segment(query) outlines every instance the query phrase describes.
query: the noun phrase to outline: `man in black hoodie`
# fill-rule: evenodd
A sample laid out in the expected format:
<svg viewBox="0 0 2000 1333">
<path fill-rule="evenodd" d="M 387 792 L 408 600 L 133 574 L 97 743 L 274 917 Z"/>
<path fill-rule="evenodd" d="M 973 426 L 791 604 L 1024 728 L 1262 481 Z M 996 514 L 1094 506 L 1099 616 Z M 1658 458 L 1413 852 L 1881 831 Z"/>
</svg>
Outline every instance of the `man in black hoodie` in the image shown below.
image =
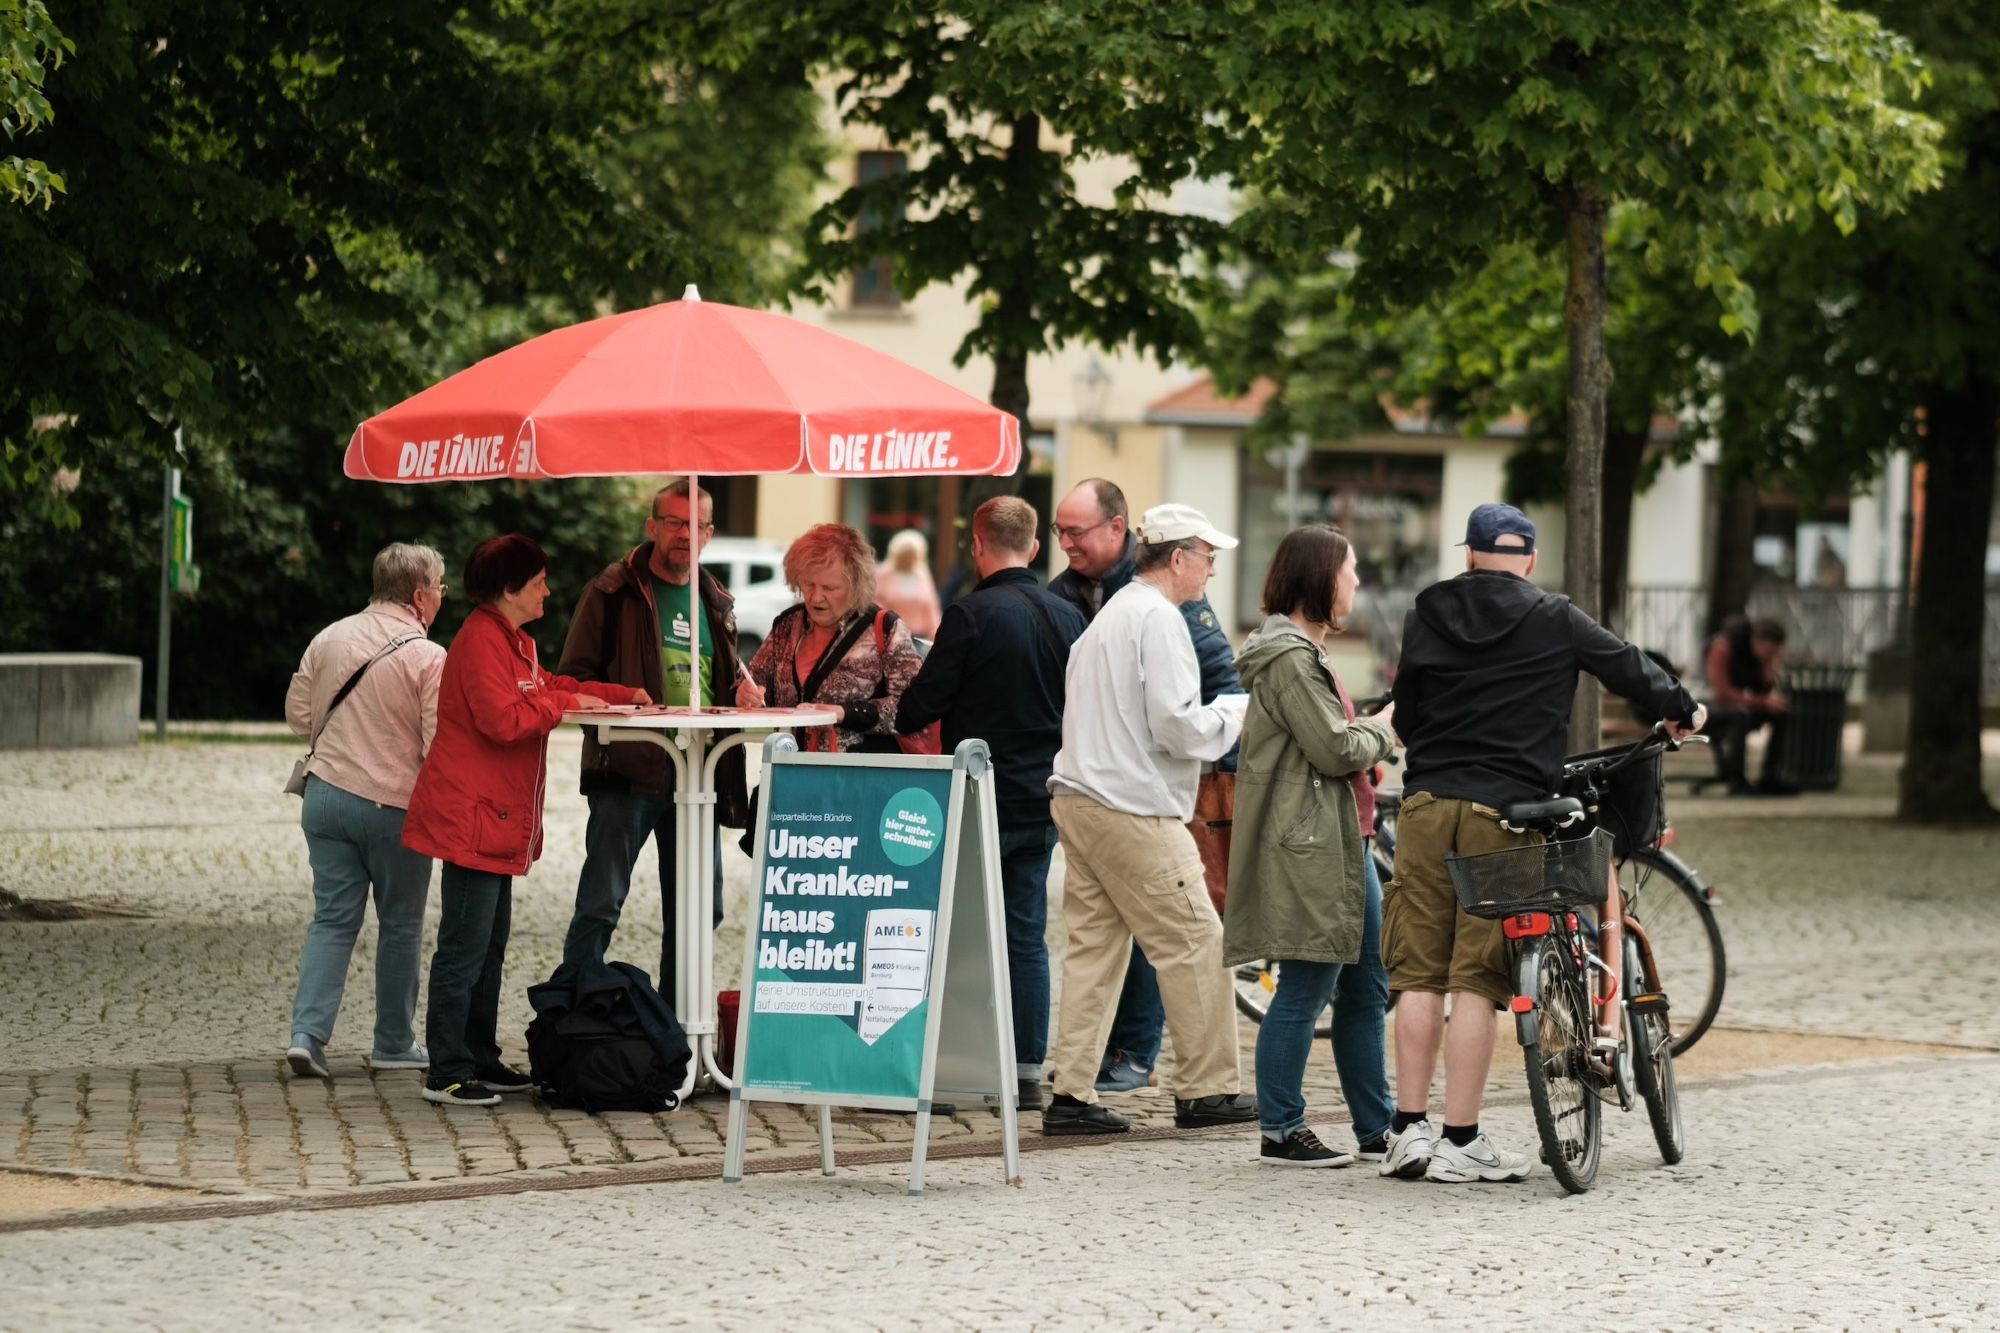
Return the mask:
<svg viewBox="0 0 2000 1333">
<path fill-rule="evenodd" d="M 1700 729 L 1705 713 L 1679 682 L 1563 598 L 1527 581 L 1536 565 L 1534 524 L 1511 505 L 1489 504 L 1475 508 L 1466 528 L 1467 572 L 1424 590 L 1407 619 L 1394 690 L 1394 725 L 1408 749 L 1394 878 L 1384 893 L 1383 953 L 1396 1001 L 1397 1112 L 1382 1175 L 1445 1181 L 1521 1181 L 1530 1171 L 1525 1156 L 1496 1148 L 1479 1129 L 1479 1111 L 1492 1056 L 1496 1011 L 1512 994 L 1500 924 L 1460 912 L 1444 856 L 1499 850 L 1537 840 L 1500 829 L 1499 808 L 1555 792 L 1580 671 L 1664 719 L 1676 736 Z M 1427 1119 L 1428 1098 L 1441 1042 L 1446 1064 L 1445 1124 L 1440 1138 Z M 1444 1024 L 1445 994 L 1453 996 L 1448 1036 Z"/>
</svg>

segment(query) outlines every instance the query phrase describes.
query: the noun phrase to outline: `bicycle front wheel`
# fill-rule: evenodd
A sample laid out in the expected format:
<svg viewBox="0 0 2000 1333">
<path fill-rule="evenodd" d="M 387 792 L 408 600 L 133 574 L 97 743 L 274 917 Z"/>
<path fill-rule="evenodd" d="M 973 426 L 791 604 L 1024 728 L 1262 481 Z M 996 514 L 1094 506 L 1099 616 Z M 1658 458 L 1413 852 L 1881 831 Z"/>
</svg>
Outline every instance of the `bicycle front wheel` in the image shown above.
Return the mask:
<svg viewBox="0 0 2000 1333">
<path fill-rule="evenodd" d="M 1694 870 L 1671 853 L 1654 847 L 1634 850 L 1618 870 L 1629 914 L 1640 922 L 1649 941 L 1657 971 L 1656 978 L 1670 999 L 1671 1053 L 1678 1057 L 1691 1048 L 1712 1025 L 1721 1006 L 1726 980 L 1726 956 L 1717 918 L 1708 898 L 1708 889 Z"/>
<path fill-rule="evenodd" d="M 1242 1015 L 1259 1024 L 1263 1022 L 1276 991 L 1282 963 L 1276 960 L 1255 960 L 1233 968 L 1232 976 L 1236 1007 Z M 1316 1018 L 1314 1030 L 1315 1039 L 1330 1039 L 1333 1028 L 1333 1009 L 1329 1003 Z"/>
<path fill-rule="evenodd" d="M 1545 1162 L 1565 1190 L 1578 1194 L 1592 1188 L 1601 1158 L 1601 1104 L 1590 1062 L 1592 1022 L 1587 984 L 1568 941 L 1560 936 L 1537 940 L 1524 960 L 1524 971 L 1534 978 L 1539 1001 L 1537 1042 L 1524 1048 L 1528 1090 Z"/>
<path fill-rule="evenodd" d="M 1632 1052 L 1634 1081 L 1645 1106 L 1663 1161 L 1670 1165 L 1680 1162 L 1685 1154 L 1685 1133 L 1673 1064 L 1672 1040 L 1666 1011 L 1633 1007 L 1629 1002 L 1626 1010 L 1627 1040 Z M 1624 948 L 1625 984 L 1627 998 L 1656 989 L 1657 978 L 1645 977 L 1639 945 L 1628 936 Z"/>
</svg>

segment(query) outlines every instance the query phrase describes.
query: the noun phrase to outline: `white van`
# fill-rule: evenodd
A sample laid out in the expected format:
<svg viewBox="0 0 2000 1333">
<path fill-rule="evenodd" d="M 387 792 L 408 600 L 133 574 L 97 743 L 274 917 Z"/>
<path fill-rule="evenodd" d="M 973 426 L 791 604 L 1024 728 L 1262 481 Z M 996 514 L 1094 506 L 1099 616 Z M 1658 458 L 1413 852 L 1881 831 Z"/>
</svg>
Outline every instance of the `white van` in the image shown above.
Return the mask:
<svg viewBox="0 0 2000 1333">
<path fill-rule="evenodd" d="M 701 550 L 701 565 L 736 598 L 740 654 L 746 663 L 769 634 L 774 619 L 798 600 L 783 578 L 784 547 L 749 538 L 718 537 L 710 539 Z"/>
</svg>

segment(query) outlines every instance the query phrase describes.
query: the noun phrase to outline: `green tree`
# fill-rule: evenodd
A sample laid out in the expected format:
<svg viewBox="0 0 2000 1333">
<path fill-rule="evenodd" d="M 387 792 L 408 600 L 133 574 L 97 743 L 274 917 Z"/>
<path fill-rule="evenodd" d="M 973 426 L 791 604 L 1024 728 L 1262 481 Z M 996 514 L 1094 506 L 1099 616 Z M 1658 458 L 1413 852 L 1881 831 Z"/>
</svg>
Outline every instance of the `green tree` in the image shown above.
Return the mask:
<svg viewBox="0 0 2000 1333">
<path fill-rule="evenodd" d="M 505 0 L 378 7 L 295 5 L 272 0 L 109 0 L 67 20 L 80 52 L 66 68 L 40 148 L 82 207 L 0 213 L 0 488 L 35 485 L 99 450 L 149 449 L 158 457 L 176 421 L 223 440 L 265 439 L 274 426 L 326 428 L 415 387 L 410 345 L 429 332 L 427 285 L 405 281 L 414 270 L 502 305 L 551 299 L 553 316 L 642 303 L 697 280 L 715 295 L 753 299 L 803 166 L 819 162 L 809 96 L 745 88 L 715 74 L 694 78 L 676 26 L 639 0 L 601 0 L 552 8 Z"/>
<path fill-rule="evenodd" d="M 43 90 L 46 75 L 74 51 L 74 44 L 59 31 L 42 0 L 0 0 L 0 132 L 10 142 L 33 132 L 51 119 L 54 113 Z M 65 180 L 40 160 L 13 155 L 0 156 L 0 197 L 19 204 L 53 205 L 55 195 L 66 190 Z"/>
<path fill-rule="evenodd" d="M 1087 160 L 1118 162 L 1144 138 L 1149 117 L 1114 80 L 1091 73 L 1100 34 L 1095 17 L 1080 7 L 973 0 L 945 4 L 822 0 L 777 7 L 752 0 L 686 6 L 717 62 L 761 74 L 779 87 L 814 79 L 828 84 L 841 122 L 907 154 L 907 169 L 849 187 L 825 202 L 812 219 L 797 283 L 800 293 L 824 302 L 856 268 L 887 258 L 899 293 L 912 297 L 932 284 L 964 282 L 979 306 L 979 319 L 955 351 L 957 364 L 986 355 L 995 365 L 990 402 L 1030 424 L 1028 358 L 1074 342 L 1136 349 L 1165 361 L 1199 344 L 1194 256 L 1215 252 L 1226 230 L 1221 220 L 1171 207 L 1164 193 L 1147 193 L 1129 170 L 1110 199 L 1093 200 L 1078 191 L 1073 169 Z M 966 513 L 987 496 L 1017 487 L 1019 478 L 980 478 L 966 489 Z"/>
<path fill-rule="evenodd" d="M 1598 570 L 1606 400 L 1608 389 L 1606 227 L 1613 205 L 1630 201 L 1707 224 L 1696 236 L 1735 236 L 1746 226 L 1791 223 L 1822 210 L 1848 228 L 1863 206 L 1890 207 L 1937 180 L 1936 125 L 1907 109 L 1922 79 L 1910 46 L 1871 18 L 1822 0 L 1684 0 L 1649 6 L 1474 0 L 1386 0 L 1337 6 L 1278 0 L 1219 6 L 1183 1 L 1123 9 L 1106 43 L 1149 107 L 1180 107 L 1180 116 L 1161 116 L 1141 162 L 1153 173 L 1227 171 L 1264 197 L 1243 224 L 1259 240 L 1299 255 L 1347 249 L 1357 258 L 1356 299 L 1406 301 L 1484 267 L 1501 247 L 1525 241 L 1564 254 L 1567 358 L 1567 583 L 1579 606 L 1601 612 Z M 1746 325 L 1751 308 L 1722 243 L 1711 241 L 1688 262 L 1696 281 L 1725 298 L 1731 327 Z M 1593 695 L 1577 723 L 1584 739 L 1597 730 Z"/>
</svg>

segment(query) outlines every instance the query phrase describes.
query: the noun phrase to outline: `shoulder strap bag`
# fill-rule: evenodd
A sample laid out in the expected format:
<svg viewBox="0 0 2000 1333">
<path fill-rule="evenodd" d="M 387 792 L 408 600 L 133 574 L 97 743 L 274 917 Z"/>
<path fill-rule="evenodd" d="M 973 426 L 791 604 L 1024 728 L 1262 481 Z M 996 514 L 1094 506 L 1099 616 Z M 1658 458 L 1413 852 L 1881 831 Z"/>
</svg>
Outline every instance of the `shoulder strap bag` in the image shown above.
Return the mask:
<svg viewBox="0 0 2000 1333">
<path fill-rule="evenodd" d="M 333 714 L 355 688 L 371 666 L 411 642 L 424 636 L 420 634 L 410 634 L 394 640 L 357 668 L 336 694 L 311 739 L 307 753 L 295 762 L 295 766 L 283 789 L 287 793 L 303 797 L 306 789 L 307 767 L 316 751 L 317 745 Z"/>
</svg>

